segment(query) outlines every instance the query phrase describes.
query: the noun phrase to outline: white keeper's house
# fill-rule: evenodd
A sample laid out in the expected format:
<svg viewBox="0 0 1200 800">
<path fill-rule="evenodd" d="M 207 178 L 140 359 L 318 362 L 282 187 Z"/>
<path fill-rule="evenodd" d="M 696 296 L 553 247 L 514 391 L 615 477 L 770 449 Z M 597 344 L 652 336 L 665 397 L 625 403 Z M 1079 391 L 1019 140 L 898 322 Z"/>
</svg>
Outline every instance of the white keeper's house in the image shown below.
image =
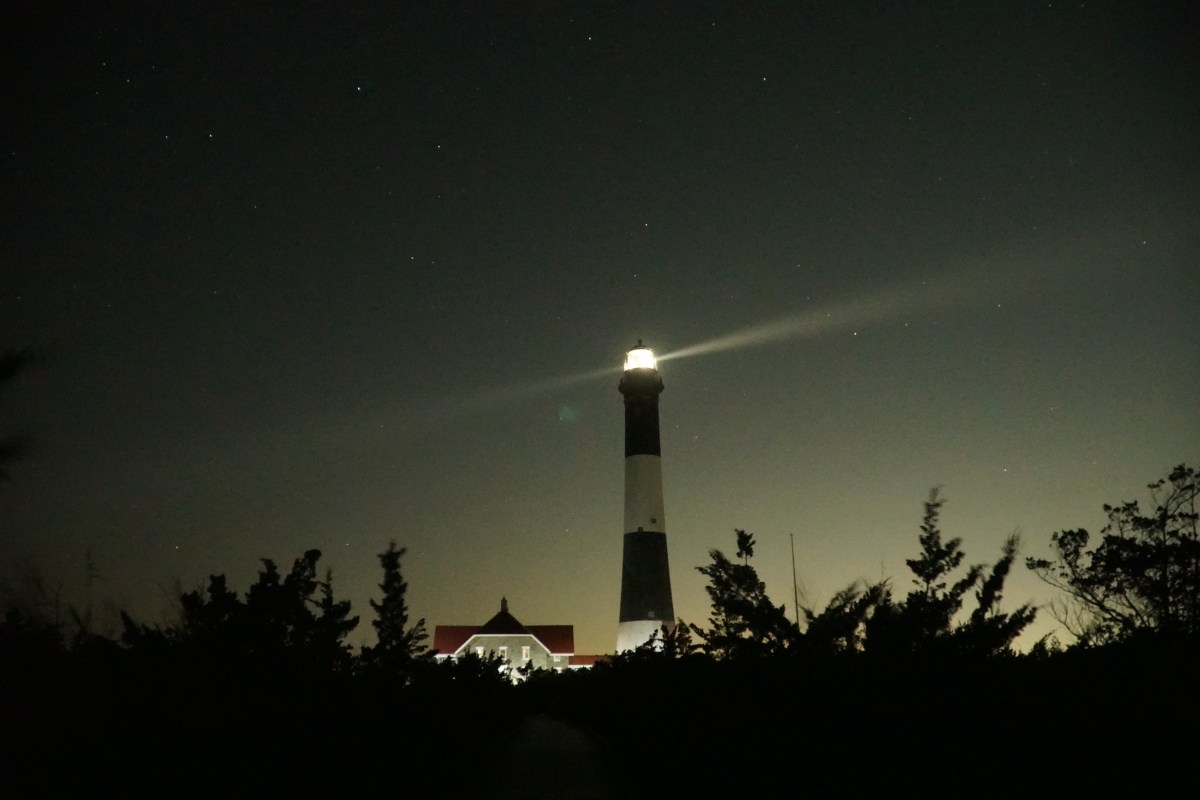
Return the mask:
<svg viewBox="0 0 1200 800">
<path fill-rule="evenodd" d="M 507 599 L 502 599 L 500 611 L 482 625 L 437 625 L 434 630 L 433 645 L 437 660 L 456 659 L 467 654 L 481 656 L 498 656 L 507 662 L 510 667 L 560 670 L 593 666 L 595 656 L 576 656 L 574 652 L 574 633 L 572 625 L 523 625 L 508 611 Z"/>
</svg>

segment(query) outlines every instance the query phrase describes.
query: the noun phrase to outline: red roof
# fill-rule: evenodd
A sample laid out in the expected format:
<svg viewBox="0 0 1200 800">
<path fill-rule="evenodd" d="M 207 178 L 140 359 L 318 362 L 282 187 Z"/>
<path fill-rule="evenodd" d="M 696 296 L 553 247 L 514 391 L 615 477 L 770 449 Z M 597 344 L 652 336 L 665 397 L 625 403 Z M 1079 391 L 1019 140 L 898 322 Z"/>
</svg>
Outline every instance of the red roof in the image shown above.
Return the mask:
<svg viewBox="0 0 1200 800">
<path fill-rule="evenodd" d="M 501 599 L 501 610 L 482 626 L 474 625 L 465 625 L 435 626 L 433 648 L 439 655 L 447 656 L 454 655 L 473 635 L 532 635 L 553 654 L 572 654 L 574 650 L 573 625 L 543 625 L 523 626 L 508 610 L 507 599 Z"/>
<path fill-rule="evenodd" d="M 569 654 L 574 653 L 573 625 L 531 625 L 525 627 L 553 654 Z"/>
<path fill-rule="evenodd" d="M 433 649 L 442 655 L 452 655 L 481 627 L 476 625 L 456 625 L 446 626 L 440 625 L 435 627 L 433 641 Z"/>
<path fill-rule="evenodd" d="M 485 630 L 486 626 L 472 625 L 439 625 L 434 628 L 433 648 L 440 655 L 446 656 L 453 655 L 473 636 L 479 633 L 489 634 L 498 632 Z M 535 637 L 553 654 L 573 654 L 574 648 L 573 625 L 530 625 L 522 628 L 522 632 L 527 632 Z M 509 635 L 520 635 L 517 631 Z"/>
</svg>

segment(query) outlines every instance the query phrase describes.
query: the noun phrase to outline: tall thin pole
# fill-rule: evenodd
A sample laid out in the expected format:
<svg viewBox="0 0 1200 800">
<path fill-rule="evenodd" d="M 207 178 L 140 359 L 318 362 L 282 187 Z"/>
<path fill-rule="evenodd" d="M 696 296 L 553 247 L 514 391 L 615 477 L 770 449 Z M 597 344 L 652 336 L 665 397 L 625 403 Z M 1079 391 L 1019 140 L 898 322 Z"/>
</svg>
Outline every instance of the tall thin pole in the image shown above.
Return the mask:
<svg viewBox="0 0 1200 800">
<path fill-rule="evenodd" d="M 796 620 L 796 625 L 799 633 L 800 627 L 800 620 L 798 606 L 798 586 L 796 574 L 794 540 L 794 534 L 789 534 L 789 538 L 791 543 L 791 554 L 793 578 L 794 600 L 794 605 Z"/>
</svg>

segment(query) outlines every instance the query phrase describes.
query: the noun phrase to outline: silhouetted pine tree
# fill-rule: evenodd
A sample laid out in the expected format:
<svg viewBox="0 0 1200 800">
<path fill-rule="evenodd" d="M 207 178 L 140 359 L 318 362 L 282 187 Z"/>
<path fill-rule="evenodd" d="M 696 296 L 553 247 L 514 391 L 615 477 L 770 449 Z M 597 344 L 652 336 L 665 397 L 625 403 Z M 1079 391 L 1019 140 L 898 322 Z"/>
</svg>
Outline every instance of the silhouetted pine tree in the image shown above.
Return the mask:
<svg viewBox="0 0 1200 800">
<path fill-rule="evenodd" d="M 823 610 L 819 612 L 807 607 L 801 609 L 807 623 L 801 642 L 806 652 L 826 654 L 853 653 L 861 651 L 865 645 L 867 622 L 880 605 L 891 602 L 889 585 L 885 582 L 866 585 L 857 582 L 837 592 Z"/>
<path fill-rule="evenodd" d="M 358 617 L 350 617 L 350 601 L 335 601 L 332 592 L 332 575 L 328 570 L 324 583 L 316 578 L 316 566 L 322 554 L 313 548 L 296 560 L 287 576 L 282 578 L 274 561 L 264 557 L 257 581 L 247 591 L 244 603 L 227 587 L 225 575 L 211 575 L 206 595 L 198 591 L 184 593 L 181 597 L 181 621 L 177 630 L 167 632 L 167 637 L 200 657 L 233 667 L 239 664 L 269 670 L 289 667 L 330 673 L 350 666 L 350 652 L 343 639 L 358 625 Z M 146 631 L 126 621 L 126 641 L 144 640 Z"/>
<path fill-rule="evenodd" d="M 314 621 L 310 645 L 317 664 L 332 671 L 342 672 L 350 668 L 352 661 L 351 648 L 343 641 L 359 624 L 359 616 L 349 617 L 352 603 L 348 600 L 335 601 L 332 590 L 332 571 L 327 569 L 325 579 L 320 585 L 320 598 L 317 602 L 318 613 Z"/>
<path fill-rule="evenodd" d="M 1011 652 L 1013 640 L 1035 619 L 1037 611 L 1030 603 L 1025 603 L 1009 614 L 1002 612 L 999 607 L 1003 592 L 1003 586 L 1019 549 L 1019 537 L 1014 534 L 1007 538 L 1002 548 L 1001 558 L 995 563 L 976 594 L 977 606 L 966 623 L 955 632 L 960 652 L 982 655 L 997 655 Z"/>
<path fill-rule="evenodd" d="M 166 631 L 167 638 L 203 658 L 218 661 L 237 658 L 241 659 L 251 646 L 252 633 L 249 629 L 246 609 L 235 593 L 228 588 L 225 575 L 210 575 L 206 592 L 197 591 L 187 592 L 180 596 L 181 619 L 178 629 Z M 130 629 L 127 622 L 127 636 Z"/>
<path fill-rule="evenodd" d="M 872 652 L 898 654 L 908 653 L 997 655 L 1009 652 L 1013 640 L 1033 619 L 1036 612 L 1028 603 L 1010 614 L 1003 614 L 998 608 L 1004 583 L 1016 554 L 1018 540 L 1014 535 L 1005 542 L 1000 559 L 985 577 L 984 565 L 971 565 L 960 579 L 952 581 L 952 573 L 959 568 L 965 557 L 959 537 L 944 541 L 938 523 L 942 501 L 934 488 L 927 501 L 919 538 L 921 554 L 905 561 L 915 576 L 915 587 L 900 604 L 894 603 L 885 586 L 865 625 L 865 648 Z M 981 586 L 976 595 L 978 606 L 965 623 L 956 623 L 968 591 Z"/>
<path fill-rule="evenodd" d="M 701 648 L 704 652 L 722 658 L 756 655 L 781 654 L 796 644 L 797 636 L 795 626 L 787 618 L 783 606 L 774 606 L 765 592 L 765 585 L 748 561 L 753 552 L 753 536 L 742 530 L 735 530 L 739 557 L 743 558 L 744 564 L 732 563 L 720 550 L 714 549 L 709 552 L 712 564 L 696 568 L 709 579 L 706 589 L 711 601 L 710 625 L 706 630 L 692 624 L 691 629 L 702 641 Z"/>
<path fill-rule="evenodd" d="M 384 571 L 384 581 L 378 586 L 384 595 L 379 601 L 371 600 L 370 604 L 376 613 L 376 618 L 372 623 L 378 638 L 377 645 L 363 648 L 362 662 L 367 669 L 403 680 L 408 679 L 415 663 L 427 660 L 431 656 L 425 643 L 428 639 L 424 618 L 420 619 L 410 627 L 408 623 L 409 613 L 406 600 L 407 584 L 401 573 L 401 559 L 406 552 L 406 548 L 398 548 L 393 540 L 384 552 L 379 554 L 380 563 Z"/>
</svg>

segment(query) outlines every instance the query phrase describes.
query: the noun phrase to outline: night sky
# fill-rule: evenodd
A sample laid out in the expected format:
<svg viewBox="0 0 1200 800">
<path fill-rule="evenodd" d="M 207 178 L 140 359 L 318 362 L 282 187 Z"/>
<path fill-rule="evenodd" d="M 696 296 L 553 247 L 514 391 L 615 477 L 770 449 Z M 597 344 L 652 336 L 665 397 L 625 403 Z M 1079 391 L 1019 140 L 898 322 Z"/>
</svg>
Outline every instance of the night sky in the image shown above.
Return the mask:
<svg viewBox="0 0 1200 800">
<path fill-rule="evenodd" d="M 381 552 L 392 538 L 406 548 L 411 610 L 432 625 L 486 622 L 504 597 L 526 624 L 574 623 L 578 653 L 615 647 L 622 543 L 623 407 L 616 387 L 624 353 L 640 337 L 660 355 L 666 516 L 676 615 L 703 623 L 709 611 L 699 566 L 712 546 L 733 552 L 735 526 L 757 535 L 756 564 L 776 602 L 792 606 L 791 534 L 803 599 L 821 608 L 846 583 L 890 577 L 904 595 L 928 490 L 943 487 L 943 533 L 962 537 L 969 562 L 994 562 L 1006 535 L 1021 531 L 1024 555 L 1046 555 L 1053 530 L 1103 525 L 1102 504 L 1146 497 L 1145 484 L 1200 458 L 1200 81 L 1197 12 L 1186 3 L 967 3 L 592 4 L 540 3 L 167 3 L 7 4 L 5 30 L 0 295 L 0 348 L 31 348 L 45 357 L 0 395 L 0 435 L 29 434 L 34 446 L 0 487 L 0 571 L 12 587 L 35 571 L 83 604 L 90 551 L 95 605 L 125 607 L 146 623 L 169 619 L 171 587 L 196 588 L 217 572 L 244 592 L 265 556 L 284 566 L 313 546 L 363 620 L 354 642 L 368 641 Z M 1053 596 L 1023 567 L 1009 581 L 1006 606 Z"/>
</svg>

